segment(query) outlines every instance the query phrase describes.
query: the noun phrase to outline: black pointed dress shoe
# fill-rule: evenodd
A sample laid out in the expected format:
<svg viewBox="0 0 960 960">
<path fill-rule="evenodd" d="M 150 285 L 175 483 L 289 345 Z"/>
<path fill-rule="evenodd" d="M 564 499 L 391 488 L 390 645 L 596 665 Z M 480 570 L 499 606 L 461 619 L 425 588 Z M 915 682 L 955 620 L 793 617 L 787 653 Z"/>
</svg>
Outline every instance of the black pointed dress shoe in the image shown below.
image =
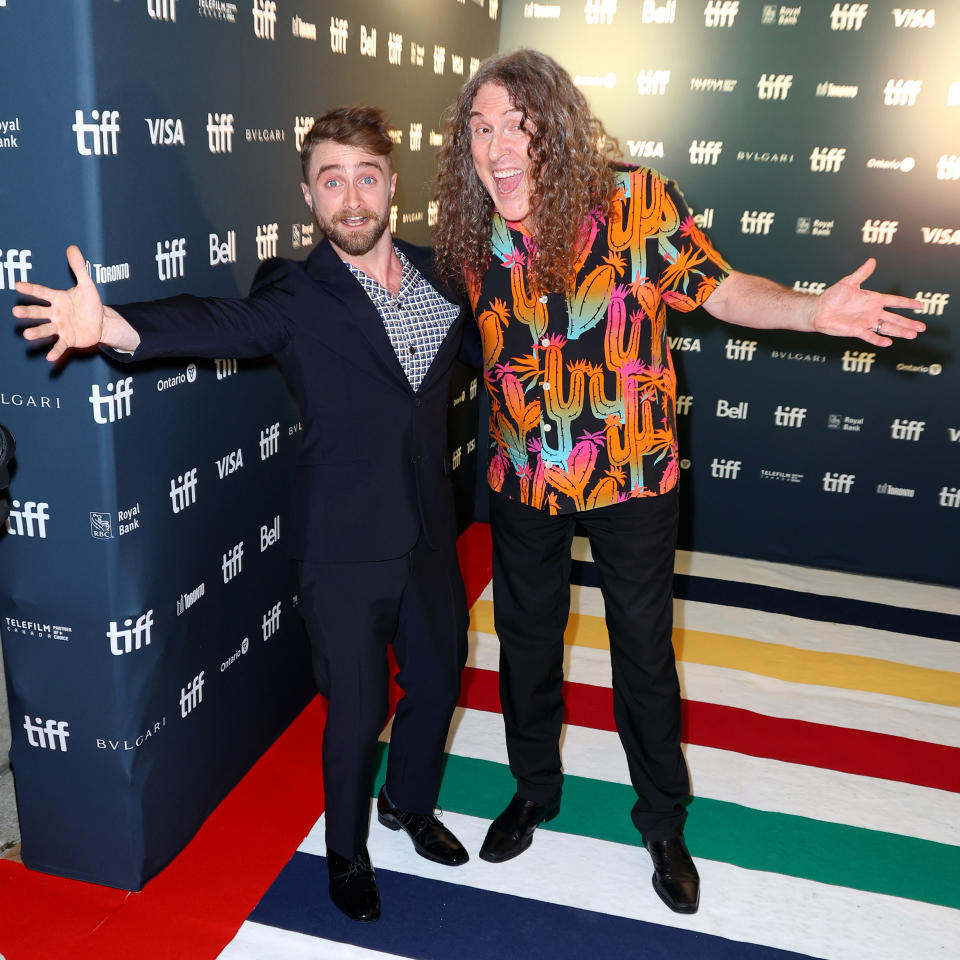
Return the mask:
<svg viewBox="0 0 960 960">
<path fill-rule="evenodd" d="M 428 815 L 404 812 L 394 805 L 389 798 L 384 785 L 380 791 L 377 801 L 377 809 L 379 822 L 393 831 L 404 829 L 409 836 L 417 853 L 429 860 L 449 866 L 458 866 L 468 862 L 469 854 L 453 834 L 432 813 Z"/>
<path fill-rule="evenodd" d="M 374 872 L 366 847 L 351 860 L 328 848 L 327 855 L 330 884 L 330 897 L 335 905 L 352 920 L 360 922 L 376 921 L 380 916 L 381 906 Z"/>
<path fill-rule="evenodd" d="M 697 911 L 699 903 L 699 875 L 685 844 L 682 833 L 673 837 L 663 840 L 644 841 L 644 845 L 650 854 L 654 867 L 652 881 L 654 889 L 666 905 L 676 913 L 691 914 Z"/>
<path fill-rule="evenodd" d="M 526 800 L 515 794 L 506 809 L 491 823 L 480 851 L 480 858 L 489 862 L 498 863 L 514 858 L 531 846 L 533 833 L 539 824 L 552 820 L 559 813 L 561 794 L 559 790 L 548 802 L 542 803 Z"/>
</svg>

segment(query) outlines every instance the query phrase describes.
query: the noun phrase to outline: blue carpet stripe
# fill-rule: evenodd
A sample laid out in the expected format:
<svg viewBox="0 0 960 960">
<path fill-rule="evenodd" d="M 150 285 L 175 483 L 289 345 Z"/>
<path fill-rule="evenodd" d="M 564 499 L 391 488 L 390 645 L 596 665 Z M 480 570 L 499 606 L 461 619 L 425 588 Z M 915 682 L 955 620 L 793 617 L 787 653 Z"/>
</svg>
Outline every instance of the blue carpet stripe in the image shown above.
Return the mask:
<svg viewBox="0 0 960 960">
<path fill-rule="evenodd" d="M 757 610 L 817 621 L 853 625 L 935 639 L 960 641 L 960 616 L 933 611 L 926 611 L 840 597 L 824 596 L 805 592 L 739 582 L 674 574 L 674 596 L 679 599 Z M 572 572 L 572 581 L 583 586 L 600 587 L 599 577 L 595 563 L 574 560 Z"/>
<path fill-rule="evenodd" d="M 378 868 L 376 872 L 384 911 L 378 923 L 360 925 L 346 918 L 329 900 L 326 858 L 297 852 L 249 917 L 250 921 L 419 960 L 502 960 L 506 957 L 569 957 L 572 950 L 588 950 L 591 955 L 651 960 L 812 960 L 806 955 L 725 939 L 720 937 L 428 879 Z"/>
</svg>

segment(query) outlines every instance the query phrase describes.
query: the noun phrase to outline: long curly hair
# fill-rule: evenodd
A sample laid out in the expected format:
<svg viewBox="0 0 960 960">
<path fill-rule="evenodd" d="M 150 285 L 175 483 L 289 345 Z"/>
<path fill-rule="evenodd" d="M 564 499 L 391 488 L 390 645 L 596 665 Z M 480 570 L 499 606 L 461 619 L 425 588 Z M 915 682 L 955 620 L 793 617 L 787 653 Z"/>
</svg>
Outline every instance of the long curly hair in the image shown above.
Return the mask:
<svg viewBox="0 0 960 960">
<path fill-rule="evenodd" d="M 532 176 L 531 202 L 538 256 L 530 261 L 530 280 L 536 292 L 566 292 L 573 280 L 573 266 L 583 242 L 583 228 L 592 212 L 607 216 L 616 187 L 610 161 L 620 153 L 617 141 L 608 135 L 567 72 L 550 57 L 537 51 L 525 49 L 488 58 L 460 91 L 456 101 L 445 116 L 443 145 L 439 153 L 436 193 L 440 213 L 434 240 L 437 268 L 444 279 L 461 287 L 482 275 L 491 254 L 491 218 L 496 206 L 474 169 L 471 151 L 470 111 L 479 88 L 488 82 L 505 88 L 514 107 L 536 125 L 529 142 Z"/>
</svg>

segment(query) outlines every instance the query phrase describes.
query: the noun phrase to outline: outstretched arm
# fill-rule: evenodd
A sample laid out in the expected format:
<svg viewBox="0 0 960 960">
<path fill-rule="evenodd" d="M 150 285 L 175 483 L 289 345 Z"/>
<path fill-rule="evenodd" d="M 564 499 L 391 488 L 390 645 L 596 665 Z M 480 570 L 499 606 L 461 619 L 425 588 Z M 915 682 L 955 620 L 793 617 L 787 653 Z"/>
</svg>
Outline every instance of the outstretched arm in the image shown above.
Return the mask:
<svg viewBox="0 0 960 960">
<path fill-rule="evenodd" d="M 84 258 L 77 245 L 70 245 L 66 252 L 68 263 L 77 280 L 76 286 L 67 290 L 60 290 L 33 283 L 18 282 L 15 289 L 20 294 L 47 301 L 47 305 L 19 305 L 12 308 L 13 315 L 19 319 L 46 321 L 25 329 L 22 334 L 28 341 L 56 336 L 56 341 L 46 356 L 50 362 L 57 361 L 69 348 L 83 348 L 101 345 L 125 352 L 134 352 L 141 341 L 139 334 L 115 309 L 103 305 L 96 287 L 87 272 Z"/>
<path fill-rule="evenodd" d="M 704 307 L 712 316 L 729 323 L 756 328 L 774 328 L 823 333 L 834 336 L 857 337 L 877 347 L 890 346 L 895 338 L 915 339 L 927 327 L 920 321 L 890 312 L 890 308 L 916 309 L 922 306 L 918 300 L 861 289 L 860 284 L 868 278 L 876 266 L 875 258 L 870 258 L 858 269 L 829 287 L 819 297 L 797 292 L 764 278 L 733 271 L 704 302 Z"/>
</svg>

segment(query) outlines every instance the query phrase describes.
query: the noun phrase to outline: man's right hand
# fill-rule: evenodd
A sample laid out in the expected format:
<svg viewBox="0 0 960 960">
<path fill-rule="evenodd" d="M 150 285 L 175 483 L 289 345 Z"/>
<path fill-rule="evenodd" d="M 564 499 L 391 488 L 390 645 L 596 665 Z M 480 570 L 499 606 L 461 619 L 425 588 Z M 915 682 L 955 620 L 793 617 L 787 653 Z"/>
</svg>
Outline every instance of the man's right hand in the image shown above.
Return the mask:
<svg viewBox="0 0 960 960">
<path fill-rule="evenodd" d="M 87 272 L 85 260 L 77 245 L 71 245 L 66 250 L 67 261 L 77 280 L 76 286 L 67 290 L 58 290 L 38 284 L 23 282 L 16 283 L 15 288 L 19 294 L 46 301 L 46 305 L 19 305 L 12 308 L 13 315 L 19 319 L 45 321 L 22 331 L 25 339 L 33 341 L 55 336 L 56 341 L 46 356 L 50 362 L 58 361 L 70 348 L 88 348 L 103 344 L 125 352 L 133 352 L 139 344 L 139 335 L 116 311 L 103 305 L 97 288 Z"/>
</svg>

